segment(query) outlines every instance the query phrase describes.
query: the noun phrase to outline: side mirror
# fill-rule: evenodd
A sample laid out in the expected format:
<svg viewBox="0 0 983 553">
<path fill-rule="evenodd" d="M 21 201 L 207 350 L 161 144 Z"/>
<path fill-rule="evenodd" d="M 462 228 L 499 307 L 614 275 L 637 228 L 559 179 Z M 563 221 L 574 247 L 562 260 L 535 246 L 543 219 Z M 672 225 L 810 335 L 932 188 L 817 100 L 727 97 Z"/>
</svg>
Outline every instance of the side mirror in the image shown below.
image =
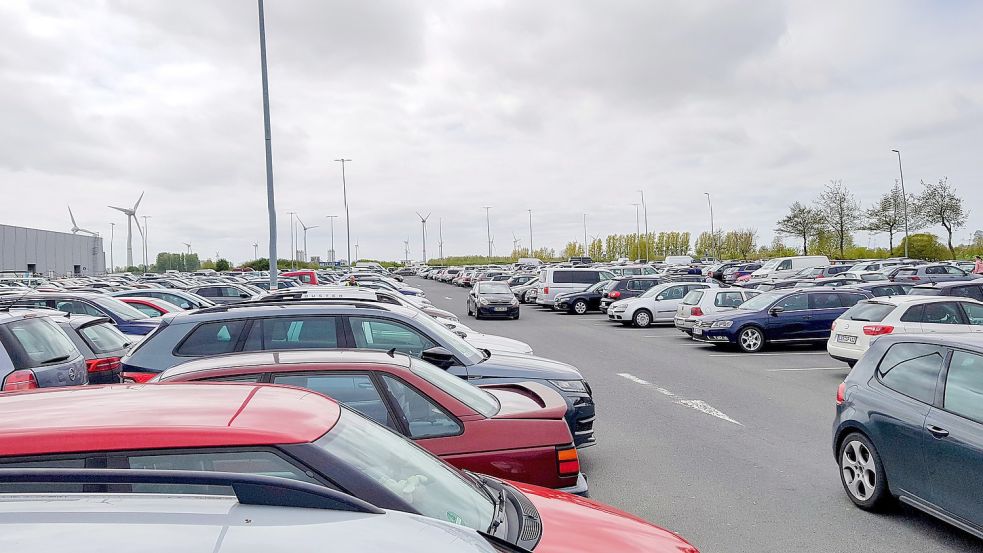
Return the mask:
<svg viewBox="0 0 983 553">
<path fill-rule="evenodd" d="M 666 299 L 664 295 L 660 294 L 661 295 L 657 295 L 655 299 L 658 301 L 662 301 Z"/>
<path fill-rule="evenodd" d="M 769 314 L 772 316 L 777 316 L 783 312 L 784 312 L 784 308 L 780 306 L 775 306 L 770 309 L 769 310 Z"/>
<path fill-rule="evenodd" d="M 441 368 L 445 369 L 452 365 L 455 360 L 453 354 L 445 348 L 438 346 L 436 346 L 425 350 L 421 354 L 421 359 L 429 362 Z"/>
<path fill-rule="evenodd" d="M 454 333 L 460 337 L 463 338 L 467 338 L 467 333 L 463 331 L 459 330 L 455 330 Z"/>
</svg>

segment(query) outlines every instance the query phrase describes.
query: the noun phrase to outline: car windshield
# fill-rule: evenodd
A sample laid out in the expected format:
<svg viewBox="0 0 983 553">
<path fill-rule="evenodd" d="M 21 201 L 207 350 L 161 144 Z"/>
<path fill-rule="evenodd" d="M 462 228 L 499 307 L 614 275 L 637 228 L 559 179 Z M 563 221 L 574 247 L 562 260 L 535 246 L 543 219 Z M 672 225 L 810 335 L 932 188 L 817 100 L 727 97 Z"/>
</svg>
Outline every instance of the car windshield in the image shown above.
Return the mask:
<svg viewBox="0 0 983 553">
<path fill-rule="evenodd" d="M 875 302 L 868 302 L 864 301 L 857 304 L 846 311 L 840 318 L 854 321 L 877 322 L 883 321 L 885 317 L 893 311 L 897 307 L 891 304 Z"/>
<path fill-rule="evenodd" d="M 775 293 L 766 292 L 752 298 L 746 301 L 736 308 L 739 309 L 753 311 L 760 311 L 770 306 L 776 300 L 786 295 L 784 292 L 773 292 Z"/>
<path fill-rule="evenodd" d="M 465 360 L 471 365 L 481 362 L 485 359 L 485 355 L 479 350 L 466 341 L 458 335 L 431 317 L 419 312 L 414 320 L 424 327 L 427 332 L 430 336 L 442 338 L 444 342 L 456 356 Z"/>
<path fill-rule="evenodd" d="M 657 285 L 650 288 L 644 293 L 640 297 L 644 298 L 653 297 L 657 295 L 668 287 L 668 285 Z"/>
<path fill-rule="evenodd" d="M 780 259 L 776 258 L 777 259 L 772 259 L 765 262 L 761 267 L 761 269 L 772 269 L 776 267 L 780 261 Z"/>
<path fill-rule="evenodd" d="M 509 295 L 512 293 L 510 288 L 504 282 L 496 281 L 490 281 L 479 284 L 479 292 L 483 294 L 496 294 Z"/>
<path fill-rule="evenodd" d="M 344 408 L 339 419 L 329 432 L 317 440 L 314 444 L 356 471 L 378 483 L 425 516 L 466 526 L 483 532 L 488 530 L 495 515 L 495 504 L 485 491 L 458 471 L 403 437 Z"/>
<path fill-rule="evenodd" d="M 106 298 L 93 298 L 92 301 L 102 308 L 105 309 L 117 317 L 127 321 L 148 319 L 149 316 L 132 307 L 124 302 L 115 298 L 104 297 Z"/>
<path fill-rule="evenodd" d="M 411 358 L 410 370 L 414 373 L 451 396 L 457 399 L 475 411 L 486 417 L 492 417 L 500 411 L 500 405 L 495 396 L 476 386 L 471 385 L 459 377 L 451 375 L 445 371 L 440 369 L 425 361 Z"/>
<path fill-rule="evenodd" d="M 609 280 L 603 280 L 590 286 L 586 291 L 589 292 L 601 292 L 605 291 L 607 287 L 613 284 L 613 281 Z"/>
</svg>

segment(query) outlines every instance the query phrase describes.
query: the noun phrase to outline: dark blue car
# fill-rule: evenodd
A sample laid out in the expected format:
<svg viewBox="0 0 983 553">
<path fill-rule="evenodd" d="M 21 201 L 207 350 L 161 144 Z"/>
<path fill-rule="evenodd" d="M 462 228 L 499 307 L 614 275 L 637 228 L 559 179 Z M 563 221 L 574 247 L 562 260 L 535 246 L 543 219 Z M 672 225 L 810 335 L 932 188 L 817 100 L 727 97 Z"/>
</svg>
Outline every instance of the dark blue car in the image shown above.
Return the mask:
<svg viewBox="0 0 983 553">
<path fill-rule="evenodd" d="M 109 318 L 122 333 L 129 335 L 142 336 L 157 328 L 160 320 L 151 318 L 127 304 L 113 297 L 98 293 L 80 292 L 35 292 L 9 299 L 6 297 L 2 300 L 18 306 L 49 308 L 71 314 L 96 316 Z"/>
<path fill-rule="evenodd" d="M 850 307 L 862 300 L 873 297 L 867 290 L 839 290 L 820 288 L 797 289 L 793 288 L 763 293 L 745 302 L 735 309 L 704 318 L 693 328 L 693 339 L 717 345 L 737 345 L 741 350 L 749 353 L 758 352 L 769 342 L 791 343 L 824 342 L 829 338 L 833 322 Z"/>
<path fill-rule="evenodd" d="M 876 510 L 890 504 L 894 498 L 937 517 L 983 539 L 983 367 L 983 341 L 975 335 L 893 335 L 877 338 L 837 391 L 832 445 L 845 491 L 854 504 L 865 510 Z"/>
</svg>

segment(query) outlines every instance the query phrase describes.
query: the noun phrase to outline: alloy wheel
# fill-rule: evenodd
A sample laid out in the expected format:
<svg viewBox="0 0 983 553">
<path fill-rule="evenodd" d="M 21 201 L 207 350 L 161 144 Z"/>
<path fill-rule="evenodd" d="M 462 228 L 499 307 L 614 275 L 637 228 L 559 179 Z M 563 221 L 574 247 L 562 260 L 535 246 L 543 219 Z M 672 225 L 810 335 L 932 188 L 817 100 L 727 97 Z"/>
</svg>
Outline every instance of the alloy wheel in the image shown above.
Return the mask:
<svg viewBox="0 0 983 553">
<path fill-rule="evenodd" d="M 651 316 L 647 311 L 641 310 L 635 314 L 634 319 L 635 324 L 639 327 L 643 328 L 648 326 L 651 322 Z"/>
<path fill-rule="evenodd" d="M 875 492 L 876 482 L 876 467 L 873 457 L 867 447 L 861 441 L 855 440 L 847 444 L 843 451 L 841 462 L 841 469 L 844 482 L 848 490 L 856 500 L 863 502 L 868 501 Z"/>
<path fill-rule="evenodd" d="M 757 351 L 762 347 L 763 337 L 760 331 L 755 328 L 749 328 L 742 331 L 739 337 L 741 347 L 744 351 L 751 352 Z"/>
<path fill-rule="evenodd" d="M 582 300 L 575 301 L 573 308 L 576 314 L 585 314 L 587 310 L 587 306 L 586 302 Z"/>
</svg>

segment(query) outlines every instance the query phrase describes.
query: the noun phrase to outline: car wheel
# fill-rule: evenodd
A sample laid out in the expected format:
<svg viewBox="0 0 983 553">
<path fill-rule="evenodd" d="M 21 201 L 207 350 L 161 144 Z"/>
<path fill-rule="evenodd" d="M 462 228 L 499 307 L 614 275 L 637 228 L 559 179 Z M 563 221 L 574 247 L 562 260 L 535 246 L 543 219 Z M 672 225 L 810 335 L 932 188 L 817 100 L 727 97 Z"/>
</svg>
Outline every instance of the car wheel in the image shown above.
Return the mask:
<svg viewBox="0 0 983 553">
<path fill-rule="evenodd" d="M 873 445 L 867 437 L 859 433 L 851 433 L 842 442 L 839 453 L 841 481 L 848 496 L 855 505 L 865 510 L 877 510 L 883 508 L 890 498 L 886 478 L 881 461 L 877 452 Z"/>
<path fill-rule="evenodd" d="M 573 306 L 573 312 L 579 315 L 585 314 L 588 308 L 587 304 L 585 300 L 577 300 Z"/>
<path fill-rule="evenodd" d="M 650 326 L 652 322 L 652 315 L 648 310 L 644 309 L 640 309 L 633 315 L 632 321 L 634 325 L 640 328 L 646 328 Z"/>
<path fill-rule="evenodd" d="M 530 303 L 531 301 L 530 295 L 530 291 L 526 291 L 523 295 L 523 302 L 526 303 Z"/>
<path fill-rule="evenodd" d="M 760 351 L 764 345 L 764 336 L 760 329 L 753 327 L 748 327 L 741 330 L 738 336 L 738 344 L 741 350 L 748 353 L 754 353 Z"/>
</svg>

